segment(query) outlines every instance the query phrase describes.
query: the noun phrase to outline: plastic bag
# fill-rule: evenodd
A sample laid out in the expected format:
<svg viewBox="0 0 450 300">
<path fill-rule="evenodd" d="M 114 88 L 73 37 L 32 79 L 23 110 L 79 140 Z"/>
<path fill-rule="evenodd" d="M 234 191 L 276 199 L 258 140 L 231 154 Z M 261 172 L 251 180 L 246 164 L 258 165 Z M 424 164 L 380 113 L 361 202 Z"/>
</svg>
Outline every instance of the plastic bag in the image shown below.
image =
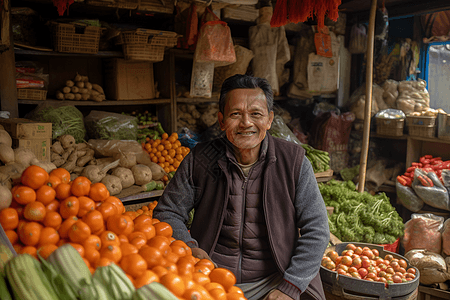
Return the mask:
<svg viewBox="0 0 450 300">
<path fill-rule="evenodd" d="M 301 143 L 285 123 L 282 117 L 278 115 L 275 115 L 271 127 L 269 130 L 269 134 L 273 135 L 272 136 L 296 143 L 296 144 L 301 145 Z"/>
<path fill-rule="evenodd" d="M 366 52 L 367 44 L 367 34 L 366 27 L 362 24 L 356 24 L 352 26 L 350 35 L 349 52 L 353 54 L 361 54 Z"/>
<path fill-rule="evenodd" d="M 85 125 L 89 138 L 94 139 L 117 140 L 137 140 L 138 125 L 137 118 L 135 117 L 125 115 L 116 113 L 92 110 L 85 118 Z"/>
<path fill-rule="evenodd" d="M 390 79 L 388 79 L 383 83 L 382 87 L 384 91 L 383 95 L 383 99 L 386 104 L 387 104 L 389 108 L 395 108 L 397 107 L 396 102 L 399 92 L 398 91 L 398 82 L 394 80 Z"/>
<path fill-rule="evenodd" d="M 400 201 L 400 202 L 404 207 L 413 212 L 417 212 L 421 210 L 424 205 L 424 203 L 422 199 L 418 197 L 414 190 L 411 187 L 405 186 L 396 181 L 396 192 L 397 196 Z"/>
<path fill-rule="evenodd" d="M 421 249 L 416 250 L 412 250 L 406 253 L 405 257 L 411 265 L 416 267 L 420 273 L 420 277 L 419 279 L 420 283 L 428 285 L 436 283 L 440 283 L 444 282 L 448 279 L 450 279 L 450 275 L 447 271 L 446 261 L 444 259 L 441 255 Z"/>
<path fill-rule="evenodd" d="M 205 63 L 214 62 L 216 66 L 223 66 L 231 64 L 236 61 L 236 57 L 230 29 L 227 25 L 227 23 L 222 21 L 207 7 L 204 16 L 208 13 L 213 15 L 215 17 L 215 21 L 209 21 L 203 24 L 199 32 L 198 39 L 194 55 L 194 61 Z"/>
<path fill-rule="evenodd" d="M 136 155 L 136 156 L 142 153 L 143 151 L 142 147 L 140 143 L 134 140 L 133 141 L 129 140 L 113 140 L 95 139 L 91 139 L 86 143 L 94 150 L 96 158 L 103 157 L 112 157 L 116 154 L 123 152 L 132 153 Z"/>
<path fill-rule="evenodd" d="M 415 249 L 424 249 L 439 254 L 441 253 L 442 243 L 441 231 L 445 218 L 428 213 L 426 214 L 412 214 L 411 219 L 405 223 L 405 232 L 402 243 L 405 250 L 405 252 Z"/>
<path fill-rule="evenodd" d="M 214 62 L 197 62 L 194 58 L 191 78 L 190 95 L 192 97 L 200 97 L 211 98 L 212 92 L 213 81 L 214 71 Z"/>
<path fill-rule="evenodd" d="M 427 173 L 419 168 L 414 169 L 414 179 L 412 185 L 412 187 L 418 196 L 427 204 L 431 206 L 439 209 L 450 210 L 450 202 L 448 192 L 437 176 L 436 173 L 432 172 Z M 430 179 L 433 185 L 429 187 L 430 183 Z M 423 185 L 426 184 L 426 186 Z"/>
<path fill-rule="evenodd" d="M 450 257 L 450 218 L 444 222 L 442 233 L 442 250 L 445 255 L 449 255 Z"/>
<path fill-rule="evenodd" d="M 188 147 L 191 149 L 195 147 L 199 141 L 199 139 L 198 135 L 186 127 L 182 127 L 182 128 L 178 130 L 178 139 L 180 142 L 182 146 Z"/>
<path fill-rule="evenodd" d="M 364 120 L 365 102 L 366 94 L 366 87 L 364 83 L 354 91 L 351 96 L 349 100 L 349 105 L 350 110 L 356 115 L 356 119 Z M 388 105 L 384 102 L 383 97 L 384 90 L 379 86 L 377 84 L 373 84 L 372 97 L 372 101 L 371 116 L 373 116 L 380 110 L 388 109 Z"/>
<path fill-rule="evenodd" d="M 378 112 L 378 113 L 374 116 L 378 118 L 393 119 L 405 119 L 406 117 L 406 116 L 403 112 L 403 111 L 395 109 L 386 109 Z"/>
</svg>

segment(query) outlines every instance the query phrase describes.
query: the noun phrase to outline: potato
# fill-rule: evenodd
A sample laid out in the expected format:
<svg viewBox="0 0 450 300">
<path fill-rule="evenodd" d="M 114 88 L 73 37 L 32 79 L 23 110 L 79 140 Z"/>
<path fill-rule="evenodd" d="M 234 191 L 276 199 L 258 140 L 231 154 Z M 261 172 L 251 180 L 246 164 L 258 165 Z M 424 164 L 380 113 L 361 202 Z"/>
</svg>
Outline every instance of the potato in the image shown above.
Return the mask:
<svg viewBox="0 0 450 300">
<path fill-rule="evenodd" d="M 122 186 L 121 181 L 119 178 L 119 177 L 112 175 L 106 175 L 101 181 L 101 183 L 103 183 L 112 196 L 115 195 L 119 194 L 122 190 Z"/>
<path fill-rule="evenodd" d="M 85 88 L 89 89 L 87 90 L 92 90 L 92 84 L 89 82 L 85 82 Z"/>
<path fill-rule="evenodd" d="M 11 163 L 15 161 L 15 156 L 14 151 L 11 146 L 8 145 L 3 143 L 0 143 L 0 161 L 4 163 L 5 164 Z"/>
<path fill-rule="evenodd" d="M 89 100 L 90 95 L 87 93 L 83 94 L 81 94 L 81 100 L 85 100 L 83 101 Z"/>
<path fill-rule="evenodd" d="M 69 93 L 65 94 L 65 99 L 68 100 L 73 100 L 75 99 L 75 95 L 72 93 Z"/>
<path fill-rule="evenodd" d="M 79 82 L 77 81 L 82 81 L 82 77 L 80 74 L 79 75 L 77 71 L 75 78 L 74 77 L 74 81 Z"/>
<path fill-rule="evenodd" d="M 79 88 L 79 93 L 81 94 L 85 94 L 89 92 L 90 91 L 86 88 Z"/>
<path fill-rule="evenodd" d="M 81 100 L 81 94 L 80 93 L 76 93 L 75 96 L 74 100 Z"/>
<path fill-rule="evenodd" d="M 71 87 L 67 87 L 67 86 L 63 88 L 62 91 L 64 94 L 70 93 L 71 91 Z"/>
<path fill-rule="evenodd" d="M 131 170 L 135 179 L 136 186 L 137 185 L 141 185 L 150 182 L 152 179 L 152 173 L 151 169 L 147 166 L 142 164 L 137 164 L 131 168 Z"/>
<path fill-rule="evenodd" d="M 95 90 L 101 94 L 104 94 L 104 90 L 103 89 L 100 85 L 96 84 L 92 84 L 92 89 Z"/>
<path fill-rule="evenodd" d="M 69 87 L 73 87 L 74 86 L 74 82 L 71 80 L 67 80 L 66 82 L 66 86 Z"/>
<path fill-rule="evenodd" d="M 73 86 L 71 89 L 71 92 L 75 94 L 75 93 L 79 93 L 79 88 L 77 86 Z"/>
<path fill-rule="evenodd" d="M 76 81 L 76 86 L 81 89 L 82 88 L 86 87 L 85 86 L 85 83 L 82 81 L 78 81 L 77 83 Z"/>
<path fill-rule="evenodd" d="M 0 143 L 2 143 L 8 145 L 10 147 L 12 147 L 12 139 L 9 133 L 6 131 L 2 129 L 0 129 Z"/>
<path fill-rule="evenodd" d="M 121 180 L 122 188 L 127 188 L 133 185 L 134 185 L 135 181 L 132 171 L 130 169 L 122 167 L 117 167 L 112 170 L 112 175 L 116 176 Z"/>
<path fill-rule="evenodd" d="M 60 91 L 56 91 L 56 99 L 60 100 L 64 100 L 65 99 L 64 95 L 65 94 Z"/>
</svg>

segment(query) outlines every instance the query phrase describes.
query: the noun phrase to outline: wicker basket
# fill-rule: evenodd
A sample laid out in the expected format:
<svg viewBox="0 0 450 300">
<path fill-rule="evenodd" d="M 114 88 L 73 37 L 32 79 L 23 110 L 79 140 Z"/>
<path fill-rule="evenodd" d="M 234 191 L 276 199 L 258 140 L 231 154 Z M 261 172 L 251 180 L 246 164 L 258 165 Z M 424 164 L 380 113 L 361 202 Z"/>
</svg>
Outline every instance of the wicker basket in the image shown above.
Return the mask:
<svg viewBox="0 0 450 300">
<path fill-rule="evenodd" d="M 398 119 L 380 118 L 376 118 L 376 126 L 377 134 L 381 135 L 394 136 L 402 136 L 403 134 L 404 123 L 404 119 Z"/>
<path fill-rule="evenodd" d="M 163 61 L 164 57 L 164 52 L 165 46 L 158 46 L 147 44 L 123 44 L 122 46 L 124 54 L 124 58 L 128 60 L 147 61 L 154 62 L 158 62 Z"/>
<path fill-rule="evenodd" d="M 17 95 L 18 99 L 29 100 L 46 100 L 47 91 L 46 90 L 28 89 L 17 89 Z"/>
<path fill-rule="evenodd" d="M 428 116 L 407 116 L 406 118 L 408 127 L 409 126 L 414 125 L 424 125 L 426 126 L 435 125 L 436 117 Z"/>
<path fill-rule="evenodd" d="M 101 27 L 91 26 L 81 27 L 73 24 L 53 23 L 53 42 L 54 50 L 59 52 L 76 53 L 94 54 L 98 53 L 101 30 Z"/>
<path fill-rule="evenodd" d="M 126 9 L 137 9 L 139 2 L 139 0 L 117 0 L 113 1 L 109 0 L 91 0 L 87 1 L 89 5 L 106 7 L 110 7 Z"/>
<path fill-rule="evenodd" d="M 436 126 L 434 125 L 408 125 L 409 131 L 409 135 L 413 136 L 424 137 L 432 138 L 435 136 L 435 132 Z"/>
<path fill-rule="evenodd" d="M 177 43 L 177 34 L 174 32 L 153 30 L 147 29 L 138 29 L 131 31 L 122 31 L 120 35 L 116 38 L 115 42 L 117 45 L 128 44 L 148 44 L 157 46 L 174 47 Z"/>
</svg>

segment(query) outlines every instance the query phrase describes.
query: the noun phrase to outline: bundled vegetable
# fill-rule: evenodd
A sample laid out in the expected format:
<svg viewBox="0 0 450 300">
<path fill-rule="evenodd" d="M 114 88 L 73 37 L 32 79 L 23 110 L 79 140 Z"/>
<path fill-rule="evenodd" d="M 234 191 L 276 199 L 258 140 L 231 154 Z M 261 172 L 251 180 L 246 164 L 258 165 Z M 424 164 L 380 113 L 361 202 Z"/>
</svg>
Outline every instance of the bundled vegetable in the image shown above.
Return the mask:
<svg viewBox="0 0 450 300">
<path fill-rule="evenodd" d="M 366 192 L 360 193 L 356 191 L 354 183 L 350 181 L 340 181 L 332 180 L 327 183 L 320 183 L 319 188 L 326 205 L 334 207 L 334 213 L 329 218 L 329 226 L 332 233 L 342 241 L 347 242 L 361 242 L 381 244 L 390 244 L 395 242 L 397 238 L 403 236 L 404 232 L 404 226 L 403 221 L 394 208 L 390 203 L 389 198 L 383 193 L 373 196 Z"/>
<path fill-rule="evenodd" d="M 324 172 L 330 169 L 330 157 L 328 152 L 316 149 L 307 144 L 301 144 L 301 146 L 305 149 L 306 153 L 306 156 L 310 161 L 313 167 L 314 173 Z"/>
</svg>

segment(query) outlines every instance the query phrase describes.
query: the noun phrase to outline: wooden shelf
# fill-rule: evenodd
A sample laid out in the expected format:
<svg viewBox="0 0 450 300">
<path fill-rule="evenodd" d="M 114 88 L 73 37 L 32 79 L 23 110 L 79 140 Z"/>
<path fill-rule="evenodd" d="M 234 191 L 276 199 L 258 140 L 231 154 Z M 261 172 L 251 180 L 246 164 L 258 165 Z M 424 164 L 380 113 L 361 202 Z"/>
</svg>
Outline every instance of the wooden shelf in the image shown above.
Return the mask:
<svg viewBox="0 0 450 300">
<path fill-rule="evenodd" d="M 408 135 L 397 136 L 381 135 L 375 133 L 371 133 L 370 136 L 372 138 L 377 138 L 388 139 L 405 140 L 408 138 Z"/>
<path fill-rule="evenodd" d="M 408 138 L 415 140 L 430 142 L 438 143 L 449 144 L 450 144 L 450 140 L 445 139 L 433 138 L 424 137 L 412 136 L 408 136 Z"/>
<path fill-rule="evenodd" d="M 100 51 L 96 54 L 91 54 L 71 53 L 67 53 L 51 51 L 28 50 L 28 49 L 15 48 L 14 52 L 15 52 L 16 55 L 26 55 L 49 56 L 61 56 L 84 57 L 89 57 L 112 58 L 117 58 L 124 57 L 123 52 L 119 51 Z"/>
<path fill-rule="evenodd" d="M 125 204 L 128 202 L 139 200 L 147 199 L 150 198 L 159 197 L 163 194 L 164 190 L 152 190 L 154 191 L 140 193 L 140 194 L 130 196 L 119 199 Z"/>
<path fill-rule="evenodd" d="M 62 103 L 67 105 L 82 106 L 117 106 L 136 105 L 159 104 L 170 104 L 171 100 L 162 98 L 160 99 L 134 100 L 108 100 L 99 102 L 93 101 L 73 101 L 49 99 L 45 100 L 18 100 L 18 104 L 30 104 L 35 105 L 43 103 L 44 101 L 49 104 L 60 104 Z"/>
<path fill-rule="evenodd" d="M 197 97 L 191 98 L 181 97 L 177 97 L 177 103 L 195 103 L 214 102 L 219 102 L 219 95 L 215 95 L 213 94 L 211 98 L 205 98 Z M 294 99 L 292 98 L 280 96 L 276 96 L 278 97 L 274 97 L 275 102 L 276 101 L 280 101 Z"/>
</svg>

